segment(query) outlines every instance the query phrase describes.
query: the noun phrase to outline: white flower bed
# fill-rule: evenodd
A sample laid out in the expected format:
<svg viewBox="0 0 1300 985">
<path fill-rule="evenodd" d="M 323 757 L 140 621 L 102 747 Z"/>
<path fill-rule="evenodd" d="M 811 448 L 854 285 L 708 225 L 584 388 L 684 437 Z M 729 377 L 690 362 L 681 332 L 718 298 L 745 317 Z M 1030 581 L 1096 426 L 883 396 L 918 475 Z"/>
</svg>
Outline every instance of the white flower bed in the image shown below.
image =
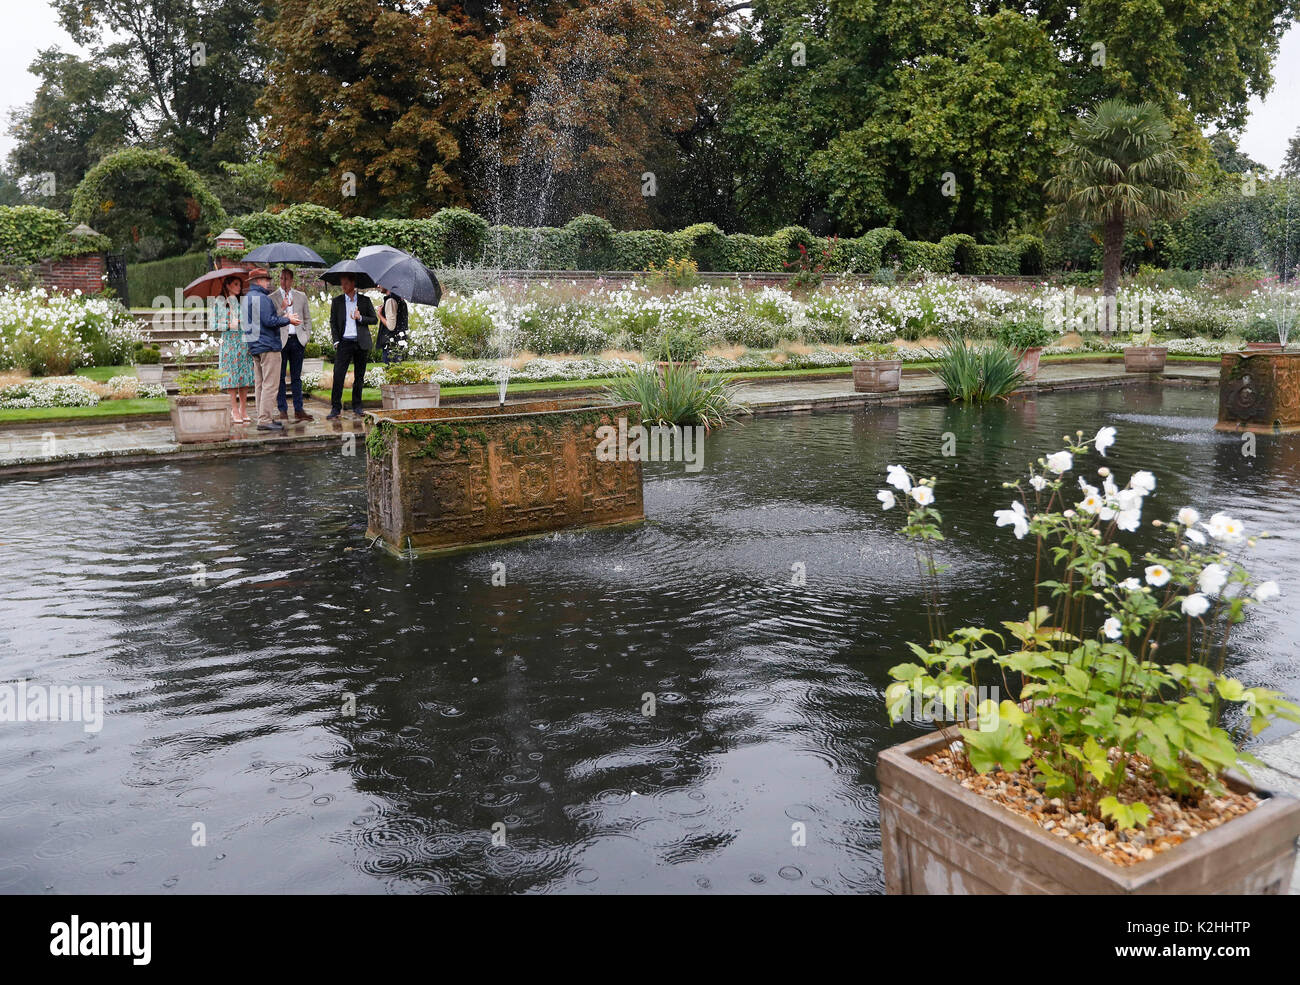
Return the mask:
<svg viewBox="0 0 1300 985">
<path fill-rule="evenodd" d="M 0 409 L 20 409 L 66 407 L 94 407 L 100 402 L 99 396 L 71 377 L 54 377 L 45 379 L 36 379 L 8 385 L 0 389 Z"/>
<path fill-rule="evenodd" d="M 95 345 L 109 359 L 125 362 L 136 342 L 143 337 L 140 325 L 115 299 L 82 295 L 79 291 L 67 294 L 38 287 L 23 290 L 7 287 L 0 291 L 0 369 L 29 368 L 45 354 L 65 361 L 70 366 L 89 365 L 93 358 Z"/>
</svg>

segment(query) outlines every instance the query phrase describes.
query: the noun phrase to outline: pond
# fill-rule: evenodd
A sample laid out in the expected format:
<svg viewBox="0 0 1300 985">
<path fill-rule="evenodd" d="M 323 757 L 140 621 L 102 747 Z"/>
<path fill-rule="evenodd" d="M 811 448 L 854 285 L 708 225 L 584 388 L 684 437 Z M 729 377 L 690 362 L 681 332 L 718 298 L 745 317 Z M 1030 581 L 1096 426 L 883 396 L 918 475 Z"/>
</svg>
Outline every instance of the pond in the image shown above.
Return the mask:
<svg viewBox="0 0 1300 985">
<path fill-rule="evenodd" d="M 948 536 L 945 583 L 952 621 L 1023 617 L 1027 549 L 992 521 L 1007 496 L 997 485 L 1077 428 L 1118 427 L 1108 462 L 1122 477 L 1146 467 L 1160 479 L 1144 519 L 1170 516 L 1182 505 L 1223 509 L 1280 537 L 1260 544 L 1255 570 L 1280 582 L 1284 595 L 1241 628 L 1231 658 L 1237 676 L 1300 696 L 1300 559 L 1292 546 L 1300 521 L 1300 438 L 1261 438 L 1252 458 L 1237 437 L 1214 434 L 1215 391 L 1141 386 L 1043 396 L 981 411 L 939 405 L 756 419 L 709 437 L 703 472 L 664 462 L 646 465 L 646 524 L 630 529 L 561 535 L 411 563 L 367 547 L 363 459 L 332 451 L 108 471 L 1 483 L 0 680 L 104 686 L 108 715 L 97 734 L 76 723 L 0 724 L 0 889 L 9 892 L 882 892 L 874 764 L 879 749 L 912 736 L 921 726 L 889 727 L 880 702 L 888 670 L 925 631 L 911 550 L 874 498 L 889 463 L 936 475 Z"/>
</svg>

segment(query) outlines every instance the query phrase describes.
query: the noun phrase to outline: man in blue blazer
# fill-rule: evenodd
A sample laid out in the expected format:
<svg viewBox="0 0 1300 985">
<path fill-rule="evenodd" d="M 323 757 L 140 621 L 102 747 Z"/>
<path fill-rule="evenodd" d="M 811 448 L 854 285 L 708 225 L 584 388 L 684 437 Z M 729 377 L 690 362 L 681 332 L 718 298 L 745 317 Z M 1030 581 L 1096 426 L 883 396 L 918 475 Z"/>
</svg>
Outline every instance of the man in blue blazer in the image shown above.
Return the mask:
<svg viewBox="0 0 1300 985">
<path fill-rule="evenodd" d="M 249 273 L 249 288 L 243 299 L 242 310 L 243 331 L 254 366 L 257 431 L 284 431 L 283 425 L 276 419 L 276 400 L 281 378 L 281 328 L 286 325 L 298 325 L 301 319 L 295 314 L 287 317 L 279 315 L 269 295 L 271 283 L 269 272 L 263 268 L 254 268 Z"/>
</svg>

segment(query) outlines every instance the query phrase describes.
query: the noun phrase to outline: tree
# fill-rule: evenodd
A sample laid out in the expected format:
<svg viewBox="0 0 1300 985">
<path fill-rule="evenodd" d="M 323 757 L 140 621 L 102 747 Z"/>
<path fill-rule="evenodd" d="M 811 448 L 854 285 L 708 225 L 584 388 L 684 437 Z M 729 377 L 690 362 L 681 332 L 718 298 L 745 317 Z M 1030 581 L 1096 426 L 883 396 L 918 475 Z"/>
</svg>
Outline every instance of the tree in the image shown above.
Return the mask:
<svg viewBox="0 0 1300 985">
<path fill-rule="evenodd" d="M 255 149 L 255 102 L 262 92 L 269 49 L 257 23 L 270 9 L 270 0 L 50 0 L 65 30 L 91 53 L 90 63 L 105 68 L 121 81 L 115 87 L 116 96 L 130 106 L 134 137 L 166 149 L 206 176 L 217 174 L 220 161 L 243 162 Z"/>
<path fill-rule="evenodd" d="M 65 211 L 74 189 L 91 165 L 106 153 L 140 137 L 134 118 L 139 100 L 117 67 L 92 63 L 52 48 L 40 52 L 28 69 L 40 80 L 33 102 L 11 113 L 11 131 L 16 143 L 9 155 L 9 164 L 32 202 Z"/>
<path fill-rule="evenodd" d="M 1048 194 L 1060 204 L 1056 217 L 1061 223 L 1080 218 L 1100 228 L 1103 247 L 1103 293 L 1107 306 L 1101 330 L 1108 335 L 1113 327 L 1111 318 L 1122 267 L 1125 226 L 1159 218 L 1172 219 L 1181 214 L 1196 180 L 1179 153 L 1170 124 L 1153 102 L 1130 104 L 1118 99 L 1104 101 L 1072 123 L 1068 142 L 1061 151 L 1059 168 L 1046 185 Z"/>
<path fill-rule="evenodd" d="M 1287 151 L 1281 168 L 1282 174 L 1290 176 L 1300 176 L 1300 128 L 1290 140 Z"/>
</svg>

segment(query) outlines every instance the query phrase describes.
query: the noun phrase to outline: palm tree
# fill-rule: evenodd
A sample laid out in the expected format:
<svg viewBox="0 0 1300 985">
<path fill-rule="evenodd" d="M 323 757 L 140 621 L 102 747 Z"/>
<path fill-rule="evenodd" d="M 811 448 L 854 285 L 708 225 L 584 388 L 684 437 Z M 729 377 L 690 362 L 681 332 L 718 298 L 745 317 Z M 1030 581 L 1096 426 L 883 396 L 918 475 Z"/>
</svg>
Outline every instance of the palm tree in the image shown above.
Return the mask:
<svg viewBox="0 0 1300 985">
<path fill-rule="evenodd" d="M 1069 140 L 1060 153 L 1059 171 L 1047 181 L 1046 192 L 1060 203 L 1054 218 L 1059 222 L 1080 218 L 1101 228 L 1103 250 L 1103 292 L 1106 308 L 1101 330 L 1109 336 L 1122 265 L 1125 228 L 1128 223 L 1145 223 L 1157 218 L 1172 218 L 1181 213 L 1196 179 L 1180 155 L 1170 124 L 1157 106 L 1149 102 L 1130 104 L 1116 98 L 1104 101 L 1072 123 Z"/>
</svg>

